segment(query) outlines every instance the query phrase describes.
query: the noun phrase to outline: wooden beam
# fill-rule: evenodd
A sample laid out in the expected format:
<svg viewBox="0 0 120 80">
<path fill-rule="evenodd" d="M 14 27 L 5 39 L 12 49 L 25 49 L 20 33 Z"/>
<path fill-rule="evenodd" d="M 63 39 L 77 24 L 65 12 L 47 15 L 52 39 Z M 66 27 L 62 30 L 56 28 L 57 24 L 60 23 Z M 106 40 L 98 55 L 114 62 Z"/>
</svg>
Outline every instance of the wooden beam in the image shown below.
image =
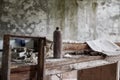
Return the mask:
<svg viewBox="0 0 120 80">
<path fill-rule="evenodd" d="M 63 50 L 68 50 L 72 51 L 73 50 L 78 50 L 76 51 L 81 50 L 90 49 L 90 47 L 85 43 L 64 43 L 63 46 Z"/>
<path fill-rule="evenodd" d="M 3 80 L 10 80 L 10 70 L 11 58 L 10 45 L 9 41 L 10 39 L 9 35 L 5 35 L 4 38 L 3 44 L 3 48 L 2 61 L 2 77 L 1 75 L 2 79 Z"/>
<path fill-rule="evenodd" d="M 38 59 L 37 72 L 37 80 L 44 80 L 44 60 L 45 62 L 44 58 L 45 60 L 44 56 L 45 52 L 44 54 L 44 42 L 45 44 L 44 40 L 39 39 L 38 44 L 39 42 L 38 49 Z"/>
<path fill-rule="evenodd" d="M 79 57 L 75 58 L 76 57 L 72 58 L 68 58 L 58 59 L 46 59 L 45 67 L 48 69 L 52 68 L 53 70 L 53 67 L 57 67 L 71 64 L 84 62 L 98 60 L 103 59 L 103 57 L 101 56 L 81 56 L 83 57 Z"/>
<path fill-rule="evenodd" d="M 38 37 L 32 36 L 28 36 L 16 35 L 12 35 L 6 34 L 10 36 L 10 37 L 14 37 L 23 38 L 28 38 L 37 39 L 35 38 L 40 39 L 45 39 L 45 37 Z"/>
<path fill-rule="evenodd" d="M 74 68 L 75 70 L 77 66 L 78 67 L 76 64 L 84 63 L 84 61 L 87 65 L 90 61 L 102 60 L 101 59 L 103 58 L 100 56 L 86 56 L 82 57 L 68 59 L 60 59 L 62 60 L 58 59 L 59 60 L 55 59 L 50 59 L 45 61 L 47 62 L 43 63 L 46 65 L 42 68 L 45 68 L 45 75 L 48 75 L 61 73 L 73 70 Z M 17 74 L 17 72 L 21 72 L 34 71 L 38 71 L 38 72 L 39 78 L 41 73 L 36 69 L 40 66 L 40 64 L 37 68 L 37 65 L 30 65 L 32 66 L 28 65 L 26 66 L 19 66 L 15 68 L 12 68 L 11 71 L 12 74 Z M 94 62 L 92 62 L 96 64 L 96 65 L 91 65 L 93 66 L 97 66 L 98 65 L 99 67 L 99 65 Z M 102 63 L 102 62 L 100 61 L 99 63 L 103 64 Z M 53 73 L 51 72 L 56 71 Z M 70 67 L 73 66 L 75 67 Z M 98 61 L 96 62 L 98 63 Z"/>
</svg>

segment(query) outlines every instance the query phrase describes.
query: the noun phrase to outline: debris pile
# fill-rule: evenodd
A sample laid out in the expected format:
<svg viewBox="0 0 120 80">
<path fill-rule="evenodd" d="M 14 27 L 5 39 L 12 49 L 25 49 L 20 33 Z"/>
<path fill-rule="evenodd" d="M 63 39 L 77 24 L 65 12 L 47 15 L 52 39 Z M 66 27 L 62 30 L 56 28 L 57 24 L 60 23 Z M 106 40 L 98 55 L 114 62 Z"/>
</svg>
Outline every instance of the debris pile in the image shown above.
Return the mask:
<svg viewBox="0 0 120 80">
<path fill-rule="evenodd" d="M 10 59 L 14 62 L 18 62 L 16 63 L 20 62 L 31 63 L 35 63 L 36 65 L 37 61 L 37 57 L 38 53 L 33 51 L 33 49 L 31 49 L 24 47 L 20 47 L 18 48 L 13 48 L 11 51 L 12 59 Z"/>
<path fill-rule="evenodd" d="M 66 52 L 65 55 L 67 54 L 72 55 L 79 55 L 92 56 L 106 56 L 106 55 L 100 52 L 95 51 L 91 50 L 79 50 L 81 51 L 76 51 Z"/>
</svg>

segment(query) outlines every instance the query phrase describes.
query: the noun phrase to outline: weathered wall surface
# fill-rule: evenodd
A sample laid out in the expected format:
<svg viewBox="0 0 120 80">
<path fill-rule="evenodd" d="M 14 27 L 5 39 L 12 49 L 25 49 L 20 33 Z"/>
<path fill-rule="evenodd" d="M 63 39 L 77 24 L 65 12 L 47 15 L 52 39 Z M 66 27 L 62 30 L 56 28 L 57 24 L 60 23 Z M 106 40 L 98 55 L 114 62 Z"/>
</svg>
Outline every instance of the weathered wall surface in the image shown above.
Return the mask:
<svg viewBox="0 0 120 80">
<path fill-rule="evenodd" d="M 0 0 L 0 36 L 2 36 L 6 33 L 17 34 L 25 35 L 44 36 L 48 36 L 46 37 L 52 40 L 52 38 L 53 32 L 57 26 L 61 28 L 63 36 L 64 39 L 73 40 L 77 40 L 82 41 L 91 40 L 102 37 L 105 37 L 111 40 L 115 41 L 119 41 L 120 39 L 119 34 L 120 36 L 120 1 L 118 0 L 26 0 Z"/>
<path fill-rule="evenodd" d="M 47 17 L 46 10 L 45 10 L 43 5 L 39 4 L 41 3 L 41 0 L 4 0 L 2 4 L 3 4 L 2 12 L 0 20 L 0 35 L 3 36 L 3 34 L 8 33 L 15 34 L 28 35 L 32 35 L 41 36 L 45 35 L 46 31 L 46 28 L 45 28 L 47 24 L 46 21 L 47 23 Z"/>
<path fill-rule="evenodd" d="M 89 40 L 95 39 L 103 37 L 113 41 L 119 42 L 120 38 L 120 1 L 118 0 L 84 0 L 82 1 L 78 0 L 79 4 L 78 11 L 79 9 L 78 14 L 78 25 L 79 31 L 78 40 L 84 41 Z"/>
<path fill-rule="evenodd" d="M 95 33 L 96 35 L 96 29 L 95 31 L 96 27 L 96 11 L 98 4 L 97 6 L 96 0 L 92 1 L 93 0 L 86 0 L 84 1 L 78 0 L 78 5 L 79 3 L 78 10 L 78 35 L 77 39 L 82 41 L 91 40 L 96 38 Z"/>
<path fill-rule="evenodd" d="M 109 0 L 103 1 L 105 0 L 99 0 L 98 3 L 99 7 L 98 5 L 97 12 L 97 25 L 96 27 L 97 35 L 95 36 L 99 37 L 103 36 L 111 40 L 118 42 L 120 42 L 120 0 Z"/>
</svg>

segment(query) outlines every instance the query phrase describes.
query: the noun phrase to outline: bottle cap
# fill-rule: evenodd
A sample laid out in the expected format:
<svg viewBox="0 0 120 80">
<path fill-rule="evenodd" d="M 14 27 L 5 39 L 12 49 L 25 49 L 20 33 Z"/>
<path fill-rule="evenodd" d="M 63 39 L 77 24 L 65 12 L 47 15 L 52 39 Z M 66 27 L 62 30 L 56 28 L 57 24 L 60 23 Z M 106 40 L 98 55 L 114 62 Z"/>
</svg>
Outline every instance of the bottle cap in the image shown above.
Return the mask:
<svg viewBox="0 0 120 80">
<path fill-rule="evenodd" d="M 56 30 L 59 30 L 59 27 L 56 27 Z"/>
</svg>

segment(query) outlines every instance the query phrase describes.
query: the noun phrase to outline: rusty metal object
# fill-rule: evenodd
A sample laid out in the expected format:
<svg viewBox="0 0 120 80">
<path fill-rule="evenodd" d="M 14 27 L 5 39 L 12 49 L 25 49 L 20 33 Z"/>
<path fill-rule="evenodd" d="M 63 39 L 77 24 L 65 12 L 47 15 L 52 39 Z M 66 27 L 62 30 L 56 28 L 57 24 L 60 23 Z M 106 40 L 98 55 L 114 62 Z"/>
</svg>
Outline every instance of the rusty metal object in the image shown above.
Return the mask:
<svg viewBox="0 0 120 80">
<path fill-rule="evenodd" d="M 61 32 L 58 27 L 57 27 L 55 31 L 54 30 L 53 41 L 53 57 L 56 58 L 61 58 L 62 44 L 62 37 Z"/>
</svg>

